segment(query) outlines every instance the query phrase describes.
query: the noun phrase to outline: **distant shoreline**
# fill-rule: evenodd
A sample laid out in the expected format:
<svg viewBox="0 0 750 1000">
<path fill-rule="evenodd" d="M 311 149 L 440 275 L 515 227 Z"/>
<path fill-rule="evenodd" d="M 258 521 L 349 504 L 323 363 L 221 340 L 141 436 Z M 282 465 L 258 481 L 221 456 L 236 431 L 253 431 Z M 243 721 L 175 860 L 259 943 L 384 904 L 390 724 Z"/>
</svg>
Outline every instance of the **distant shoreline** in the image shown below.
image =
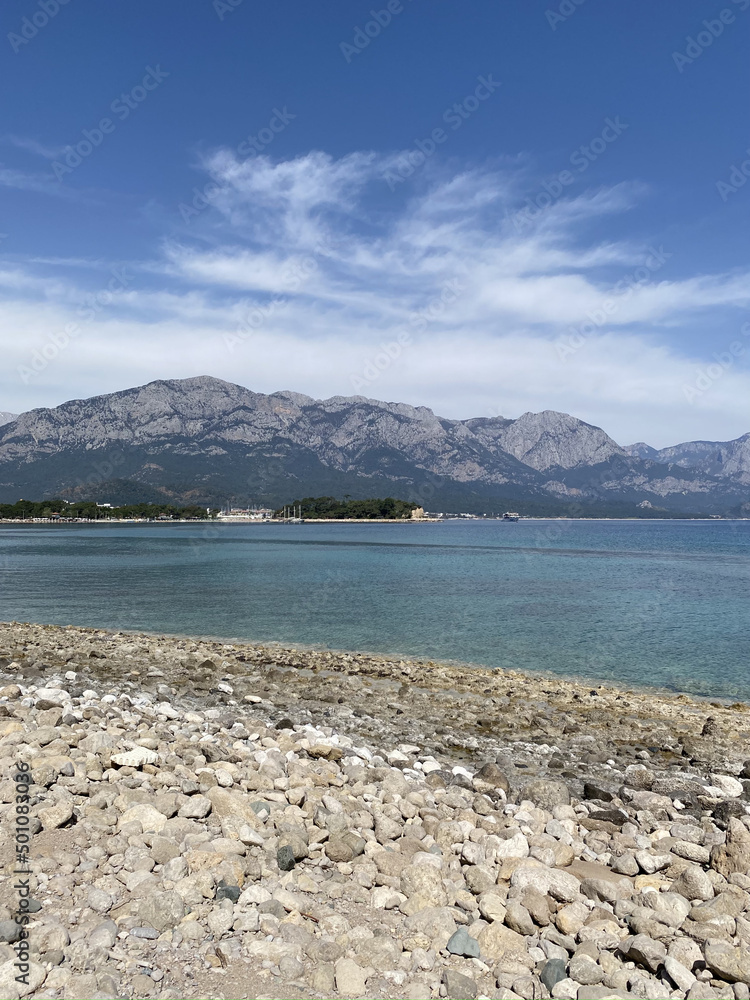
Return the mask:
<svg viewBox="0 0 750 1000">
<path fill-rule="evenodd" d="M 235 525 L 290 524 L 280 519 L 268 519 L 264 520 L 245 518 L 208 520 L 196 519 L 171 519 L 167 520 L 115 518 L 63 520 L 37 518 L 0 518 L 0 525 L 38 525 L 51 526 L 92 525 L 115 526 L 123 524 L 165 526 L 178 524 L 207 525 Z M 663 518 L 649 517 L 596 517 L 540 516 L 521 516 L 518 522 L 506 523 L 563 521 L 590 523 L 594 522 L 663 523 L 667 522 L 682 523 L 706 523 L 749 522 L 750 517 L 667 517 Z M 504 522 L 503 517 L 464 517 L 456 516 L 443 518 L 393 519 L 362 519 L 306 518 L 293 523 L 300 524 L 349 524 L 362 525 L 366 524 L 405 525 L 449 523 Z"/>
</svg>

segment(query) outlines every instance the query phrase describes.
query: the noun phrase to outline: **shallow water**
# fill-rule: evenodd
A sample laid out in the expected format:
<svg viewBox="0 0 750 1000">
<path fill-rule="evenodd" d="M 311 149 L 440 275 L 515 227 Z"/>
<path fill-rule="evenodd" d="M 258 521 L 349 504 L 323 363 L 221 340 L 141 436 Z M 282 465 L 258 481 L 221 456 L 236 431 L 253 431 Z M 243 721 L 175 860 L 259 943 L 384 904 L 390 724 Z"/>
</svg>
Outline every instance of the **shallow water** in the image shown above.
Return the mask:
<svg viewBox="0 0 750 1000">
<path fill-rule="evenodd" d="M 636 684 L 651 684 L 696 694 L 750 699 L 750 522 L 650 521 L 456 521 L 432 524 L 0 525 L 0 619 L 269 641 L 420 656 Z"/>
</svg>

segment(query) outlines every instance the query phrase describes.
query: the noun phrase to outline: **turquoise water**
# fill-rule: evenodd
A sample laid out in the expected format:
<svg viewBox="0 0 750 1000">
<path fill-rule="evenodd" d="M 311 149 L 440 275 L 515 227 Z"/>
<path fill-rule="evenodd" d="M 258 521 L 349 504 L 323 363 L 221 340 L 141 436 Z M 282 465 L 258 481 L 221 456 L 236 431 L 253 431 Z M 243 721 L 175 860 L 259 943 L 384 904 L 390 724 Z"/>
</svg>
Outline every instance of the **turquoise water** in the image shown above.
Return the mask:
<svg viewBox="0 0 750 1000">
<path fill-rule="evenodd" d="M 517 523 L 458 521 L 432 524 L 356 525 L 0 525 L 0 619 L 260 640 L 421 656 L 642 685 L 655 685 L 699 694 L 750 699 L 750 522 L 521 521 Z"/>
</svg>

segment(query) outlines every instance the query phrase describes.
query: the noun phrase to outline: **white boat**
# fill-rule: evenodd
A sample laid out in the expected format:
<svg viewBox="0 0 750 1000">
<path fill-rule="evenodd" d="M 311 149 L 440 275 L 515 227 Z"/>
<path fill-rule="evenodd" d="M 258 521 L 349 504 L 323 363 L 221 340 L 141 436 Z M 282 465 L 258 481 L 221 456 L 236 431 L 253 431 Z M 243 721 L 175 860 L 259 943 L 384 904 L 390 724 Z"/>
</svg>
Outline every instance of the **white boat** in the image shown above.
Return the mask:
<svg viewBox="0 0 750 1000">
<path fill-rule="evenodd" d="M 503 514 L 503 520 L 512 521 L 517 522 L 520 518 L 520 514 L 516 512 L 512 512 L 508 511 Z"/>
</svg>

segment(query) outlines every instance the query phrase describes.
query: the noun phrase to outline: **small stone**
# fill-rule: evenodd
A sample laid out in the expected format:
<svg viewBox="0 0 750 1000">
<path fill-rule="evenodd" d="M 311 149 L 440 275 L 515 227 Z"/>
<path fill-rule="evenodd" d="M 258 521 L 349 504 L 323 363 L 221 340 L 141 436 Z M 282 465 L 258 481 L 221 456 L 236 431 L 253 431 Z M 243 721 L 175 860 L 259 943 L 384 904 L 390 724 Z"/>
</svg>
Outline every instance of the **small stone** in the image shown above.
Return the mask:
<svg viewBox="0 0 750 1000">
<path fill-rule="evenodd" d="M 367 990 L 365 972 L 353 959 L 341 958 L 335 963 L 335 983 L 337 991 L 344 997 L 354 998 L 364 996 Z"/>
<path fill-rule="evenodd" d="M 451 937 L 447 943 L 446 948 L 451 954 L 462 956 L 469 958 L 480 958 L 480 948 L 476 938 L 470 936 L 465 927 L 460 927 Z"/>
<path fill-rule="evenodd" d="M 71 820 L 73 816 L 73 809 L 72 802 L 64 801 L 43 809 L 39 809 L 39 818 L 45 830 L 57 829 Z"/>
<path fill-rule="evenodd" d="M 724 941 L 710 940 L 705 943 L 704 952 L 706 965 L 720 978 L 731 983 L 740 982 L 750 986 L 750 950 L 747 946 L 741 947 L 735 947 Z"/>
<path fill-rule="evenodd" d="M 524 786 L 520 794 L 522 799 L 527 799 L 531 801 L 539 808 L 551 813 L 556 806 L 570 805 L 570 793 L 566 784 L 561 781 L 549 779 L 537 779 Z"/>
<path fill-rule="evenodd" d="M 233 902 L 237 902 L 242 892 L 240 886 L 228 884 L 221 879 L 217 887 L 216 896 L 217 902 L 227 898 Z"/>
<path fill-rule="evenodd" d="M 725 844 L 714 846 L 711 851 L 711 867 L 725 878 L 735 872 L 746 873 L 750 872 L 750 832 L 738 818 L 730 818 L 727 829 Z"/>
<path fill-rule="evenodd" d="M 556 984 L 567 978 L 566 964 L 562 959 L 548 959 L 542 966 L 540 972 L 540 979 L 550 994 Z"/>
<path fill-rule="evenodd" d="M 111 755 L 111 759 L 112 763 L 122 767 L 127 766 L 137 768 L 141 767 L 145 764 L 155 764 L 158 760 L 158 754 L 154 751 L 145 747 L 139 746 L 132 750 L 125 752 Z"/>
<path fill-rule="evenodd" d="M 278 847 L 277 854 L 277 861 L 279 868 L 283 871 L 290 871 L 294 868 L 296 863 L 293 849 L 289 844 Z"/>
<path fill-rule="evenodd" d="M 477 984 L 474 980 L 456 971 L 449 969 L 444 969 L 442 975 L 442 984 L 445 989 L 445 996 L 454 1000 L 474 1000 L 478 994 Z"/>
<path fill-rule="evenodd" d="M 678 989 L 684 992 L 688 992 L 696 981 L 696 978 L 688 968 L 675 958 L 668 955 L 664 962 L 664 967 L 666 972 L 675 984 Z"/>
<path fill-rule="evenodd" d="M 666 956 L 666 948 L 661 942 L 655 940 L 644 934 L 638 934 L 628 942 L 627 951 L 627 956 L 637 963 L 647 968 L 652 972 L 656 972 L 663 963 Z"/>
</svg>

